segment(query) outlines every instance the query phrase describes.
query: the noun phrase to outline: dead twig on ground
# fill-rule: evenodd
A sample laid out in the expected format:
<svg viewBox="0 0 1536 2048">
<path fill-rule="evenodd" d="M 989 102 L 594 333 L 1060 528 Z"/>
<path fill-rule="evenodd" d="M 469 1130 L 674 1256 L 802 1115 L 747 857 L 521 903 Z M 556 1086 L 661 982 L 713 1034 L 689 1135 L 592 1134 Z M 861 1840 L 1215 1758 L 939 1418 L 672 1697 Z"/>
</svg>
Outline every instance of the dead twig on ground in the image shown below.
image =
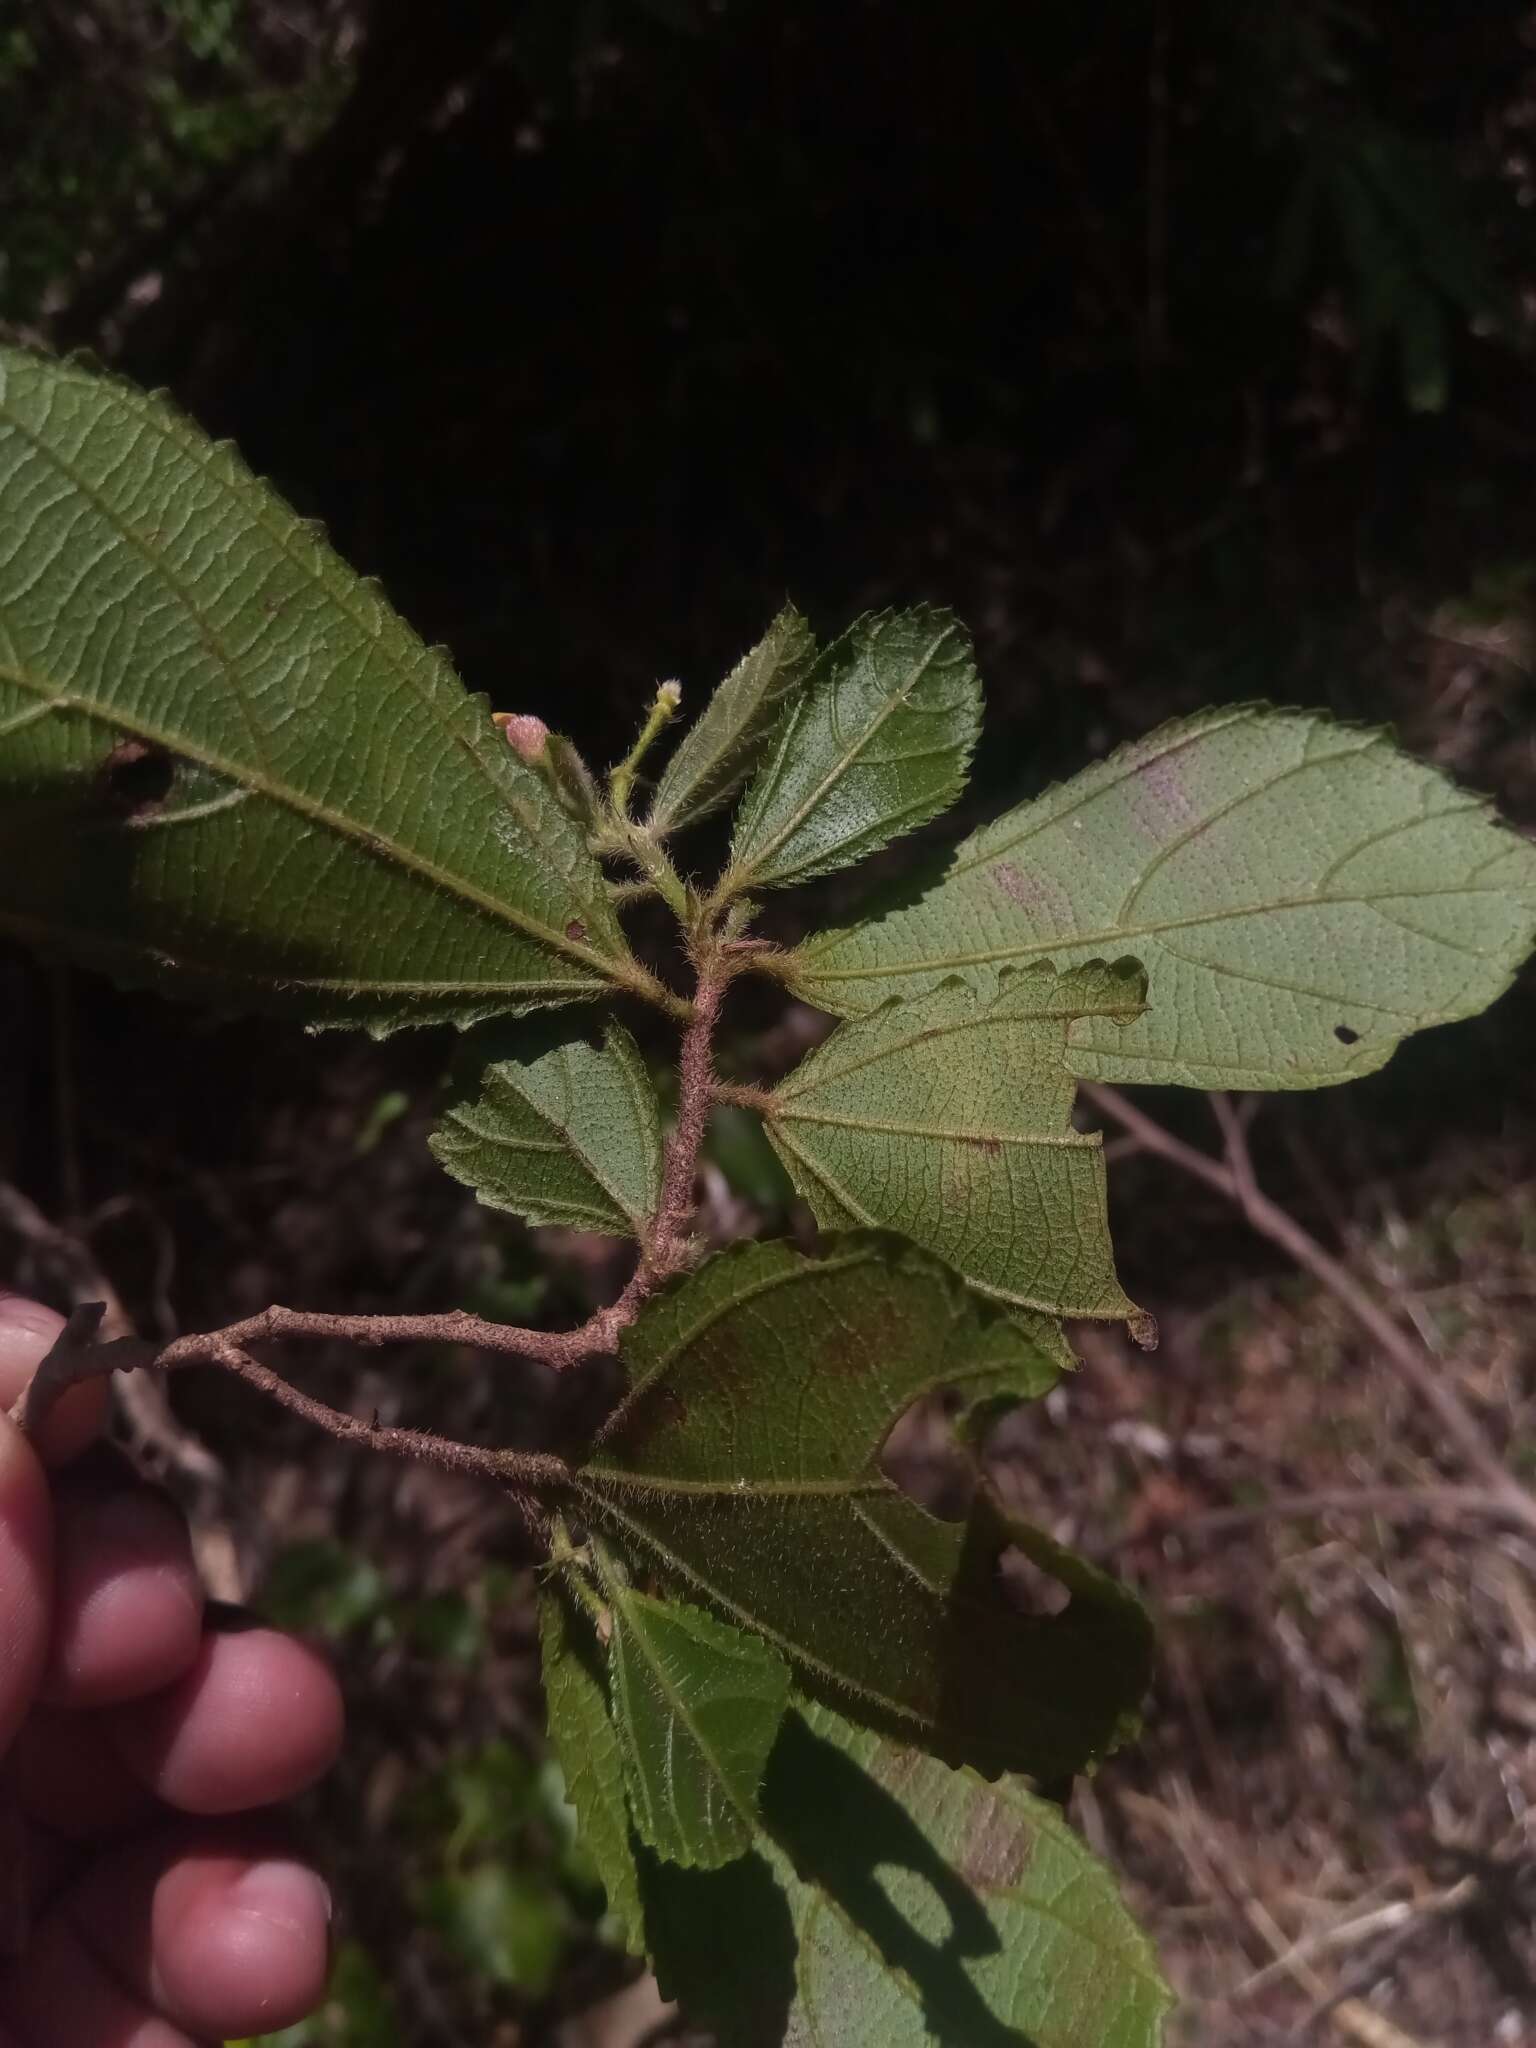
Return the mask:
<svg viewBox="0 0 1536 2048">
<path fill-rule="evenodd" d="M 1284 1495 L 1254 1506 L 1225 1508 L 1197 1514 L 1133 1536 L 1124 1536 L 1094 1548 L 1095 1556 L 1107 1556 L 1147 1539 L 1148 1534 L 1188 1541 L 1211 1539 L 1272 1522 L 1309 1520 L 1334 1515 L 1380 1517 L 1390 1520 L 1425 1520 L 1454 1524 L 1485 1520 L 1531 1528 L 1525 1512 L 1513 1512 L 1507 1499 L 1478 1487 L 1445 1485 L 1420 1487 L 1364 1486 Z"/>
<path fill-rule="evenodd" d="M 1224 1894 L 1270 1955 L 1276 1969 L 1304 1990 L 1337 2029 L 1361 2048 L 1423 2048 L 1423 2044 L 1355 1997 L 1337 1997 L 1302 1951 L 1304 1944 L 1293 1942 L 1249 1884 L 1210 1821 L 1198 1827 L 1199 1813 L 1189 1787 L 1175 1783 L 1176 1811 L 1147 1795 L 1124 1789 L 1118 1795 L 1128 1811 L 1151 1823 L 1174 1844 L 1197 1886 L 1214 1899 Z M 1252 1986 L 1252 1979 L 1221 2001 L 1223 2005 Z"/>
<path fill-rule="evenodd" d="M 1283 1251 L 1338 1301 L 1375 1344 L 1384 1360 L 1419 1405 L 1431 1413 L 1468 1470 L 1478 1477 L 1486 1507 L 1498 1506 L 1500 1517 L 1536 1534 L 1536 1499 L 1514 1479 L 1473 1413 L 1436 1361 L 1402 1329 L 1353 1273 L 1330 1253 L 1288 1212 L 1263 1192 L 1254 1172 L 1243 1115 L 1227 1096 L 1217 1093 L 1209 1098 L 1223 1138 L 1224 1158 L 1219 1160 L 1183 1141 L 1111 1087 L 1083 1083 L 1083 1095 L 1147 1151 L 1175 1165 L 1236 1204 L 1252 1228 Z"/>
<path fill-rule="evenodd" d="M 1234 2001 L 1252 1996 L 1292 1970 L 1296 1964 L 1309 1963 L 1358 1947 L 1388 1933 L 1404 1945 L 1426 1920 L 1454 1915 L 1475 1901 L 1480 1888 L 1476 1879 L 1468 1877 L 1425 1898 L 1394 1901 L 1325 1927 L 1294 1942 L 1289 1949 L 1239 1984 L 1227 1996 Z"/>
</svg>

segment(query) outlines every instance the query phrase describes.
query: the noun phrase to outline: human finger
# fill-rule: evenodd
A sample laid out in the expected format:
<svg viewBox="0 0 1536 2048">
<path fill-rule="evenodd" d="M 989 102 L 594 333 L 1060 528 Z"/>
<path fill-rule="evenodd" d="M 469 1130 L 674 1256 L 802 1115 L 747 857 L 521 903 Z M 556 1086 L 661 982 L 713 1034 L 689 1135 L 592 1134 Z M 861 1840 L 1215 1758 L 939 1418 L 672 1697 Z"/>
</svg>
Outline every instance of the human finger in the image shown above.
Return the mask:
<svg viewBox="0 0 1536 2048">
<path fill-rule="evenodd" d="M 42 1305 L 0 1289 L 0 1410 L 9 1410 L 18 1399 L 64 1326 L 64 1318 Z M 75 1385 L 64 1391 L 50 1409 L 38 1435 L 37 1449 L 44 1463 L 53 1468 L 77 1456 L 105 1425 L 109 1396 L 105 1377 Z"/>
<path fill-rule="evenodd" d="M 9 1755 L 22 1813 L 53 1836 L 70 1842 L 115 1835 L 153 1815 L 157 1806 L 153 1795 L 108 1738 L 104 1713 L 39 1707 L 28 1716 Z"/>
<path fill-rule="evenodd" d="M 0 1973 L 0 2023 L 15 2029 L 18 2048 L 104 2048 L 198 2048 L 196 2040 L 119 1982 L 64 1915 L 54 1913 L 36 1931 L 22 1960 Z"/>
<path fill-rule="evenodd" d="M 132 1993 L 196 2036 L 264 2035 L 294 2023 L 317 2005 L 324 1994 L 329 1958 L 330 1895 L 323 1882 L 270 1823 L 189 1823 L 100 1861 L 61 1904 L 82 1937 Z"/>
<path fill-rule="evenodd" d="M 158 1691 L 184 1674 L 196 1660 L 202 1630 L 203 1598 L 184 1521 L 167 1500 L 146 1487 L 130 1484 L 100 1492 L 93 1484 L 66 1482 L 56 1493 L 54 1625 L 43 1690 L 49 1702 L 74 1708 L 95 1707 Z"/>
<path fill-rule="evenodd" d="M 103 1719 L 114 1743 L 144 1784 L 163 1801 L 188 1813 L 209 1815 L 233 1813 L 286 1800 L 316 1780 L 334 1762 L 342 1737 L 342 1702 L 334 1676 L 319 1655 L 290 1637 L 260 1626 L 204 1637 L 191 1668 L 171 1686 L 153 1696 L 117 1707 Z"/>
<path fill-rule="evenodd" d="M 31 1705 L 44 1668 L 50 1632 L 52 1575 L 52 1524 L 47 1482 L 30 1446 L 4 1414 L 0 1412 L 0 1754 L 4 1753 Z"/>
</svg>

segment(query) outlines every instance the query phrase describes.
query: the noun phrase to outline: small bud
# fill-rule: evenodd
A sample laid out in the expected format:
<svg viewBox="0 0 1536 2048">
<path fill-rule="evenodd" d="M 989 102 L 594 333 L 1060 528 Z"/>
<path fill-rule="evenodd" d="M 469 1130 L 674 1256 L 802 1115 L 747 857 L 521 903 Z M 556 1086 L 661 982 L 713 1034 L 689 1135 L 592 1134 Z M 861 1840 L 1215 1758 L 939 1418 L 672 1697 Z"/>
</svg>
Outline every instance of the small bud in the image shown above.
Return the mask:
<svg viewBox="0 0 1536 2048">
<path fill-rule="evenodd" d="M 502 728 L 510 744 L 523 760 L 530 765 L 537 765 L 543 760 L 550 730 L 541 718 L 531 714 L 493 713 L 493 721 Z"/>
<path fill-rule="evenodd" d="M 675 680 L 667 680 L 658 685 L 655 702 L 657 710 L 669 717 L 675 714 L 681 705 L 682 697 L 681 684 Z"/>
</svg>

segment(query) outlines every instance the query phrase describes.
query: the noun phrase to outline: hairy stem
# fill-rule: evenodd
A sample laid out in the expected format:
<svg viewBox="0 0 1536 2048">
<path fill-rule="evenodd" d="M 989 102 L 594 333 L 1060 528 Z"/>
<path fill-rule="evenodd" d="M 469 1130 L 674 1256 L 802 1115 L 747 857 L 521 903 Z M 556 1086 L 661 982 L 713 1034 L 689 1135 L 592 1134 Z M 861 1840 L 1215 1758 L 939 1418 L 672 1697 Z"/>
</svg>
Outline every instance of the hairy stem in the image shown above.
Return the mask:
<svg viewBox="0 0 1536 2048">
<path fill-rule="evenodd" d="M 714 1100 L 722 1104 L 746 1109 L 765 1116 L 770 1113 L 773 1098 L 771 1090 L 754 1085 L 722 1082 L 716 1082 L 713 1091 Z"/>
<path fill-rule="evenodd" d="M 619 816 L 593 843 L 599 852 L 623 857 L 632 862 L 644 880 L 629 887 L 642 891 L 654 890 L 681 921 L 686 924 L 692 912 L 687 887 L 661 844 L 647 828 Z M 686 1005 L 680 1014 L 687 1015 Z"/>
<path fill-rule="evenodd" d="M 455 1471 L 494 1478 L 518 1490 L 557 1487 L 569 1476 L 565 1462 L 554 1455 L 479 1447 L 417 1430 L 378 1425 L 336 1409 L 305 1394 L 249 1352 L 253 1343 L 294 1340 L 342 1341 L 372 1347 L 385 1344 L 440 1342 L 530 1358 L 558 1370 L 617 1350 L 621 1335 L 659 1284 L 693 1262 L 694 1193 L 699 1156 L 714 1095 L 713 1041 L 725 988 L 752 956 L 706 930 L 695 938 L 696 991 L 680 1046 L 677 1116 L 666 1153 L 660 1202 L 643 1238 L 636 1270 L 618 1299 L 569 1332 L 509 1327 L 460 1310 L 414 1315 L 353 1315 L 291 1309 L 278 1304 L 215 1331 L 184 1335 L 160 1346 L 134 1336 L 96 1343 L 106 1305 L 95 1301 L 78 1306 L 11 1413 L 20 1428 L 34 1435 L 54 1403 L 69 1386 L 114 1372 L 210 1365 L 230 1372 L 332 1436 Z"/>
<path fill-rule="evenodd" d="M 614 811 L 620 819 L 627 819 L 629 798 L 639 767 L 657 738 L 677 714 L 681 703 L 681 687 L 675 680 L 659 684 L 645 723 L 628 755 L 609 774 L 609 792 Z"/>
<path fill-rule="evenodd" d="M 711 948 L 700 960 L 692 1020 L 684 1033 L 680 1049 L 677 1118 L 664 1165 L 661 1202 L 654 1229 L 652 1257 L 675 1270 L 692 1221 L 698 1161 L 714 1096 L 714 1036 L 731 968 L 719 951 Z"/>
<path fill-rule="evenodd" d="M 34 1433 L 51 1406 L 68 1387 L 118 1371 L 209 1364 L 227 1370 L 333 1437 L 435 1465 L 440 1469 L 490 1477 L 527 1486 L 559 1484 L 569 1476 L 564 1460 L 549 1454 L 485 1448 L 441 1437 L 431 1432 L 378 1424 L 337 1410 L 292 1386 L 270 1367 L 251 1357 L 229 1333 L 242 1325 L 160 1347 L 139 1338 L 123 1338 L 99 1345 L 92 1342 L 106 1305 L 96 1301 L 77 1306 L 10 1415 L 27 1433 Z"/>
</svg>

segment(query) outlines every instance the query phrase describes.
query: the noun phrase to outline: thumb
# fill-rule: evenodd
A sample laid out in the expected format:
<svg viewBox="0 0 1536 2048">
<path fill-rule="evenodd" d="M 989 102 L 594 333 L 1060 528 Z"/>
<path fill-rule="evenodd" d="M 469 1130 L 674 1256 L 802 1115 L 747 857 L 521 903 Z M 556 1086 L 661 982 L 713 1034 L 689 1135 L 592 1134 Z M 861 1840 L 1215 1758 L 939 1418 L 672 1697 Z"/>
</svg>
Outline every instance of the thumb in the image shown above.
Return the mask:
<svg viewBox="0 0 1536 2048">
<path fill-rule="evenodd" d="M 0 1756 L 7 1750 L 31 1704 L 47 1652 L 51 1619 L 52 1529 L 49 1493 L 44 1474 L 28 1442 L 0 1409 Z"/>
</svg>

